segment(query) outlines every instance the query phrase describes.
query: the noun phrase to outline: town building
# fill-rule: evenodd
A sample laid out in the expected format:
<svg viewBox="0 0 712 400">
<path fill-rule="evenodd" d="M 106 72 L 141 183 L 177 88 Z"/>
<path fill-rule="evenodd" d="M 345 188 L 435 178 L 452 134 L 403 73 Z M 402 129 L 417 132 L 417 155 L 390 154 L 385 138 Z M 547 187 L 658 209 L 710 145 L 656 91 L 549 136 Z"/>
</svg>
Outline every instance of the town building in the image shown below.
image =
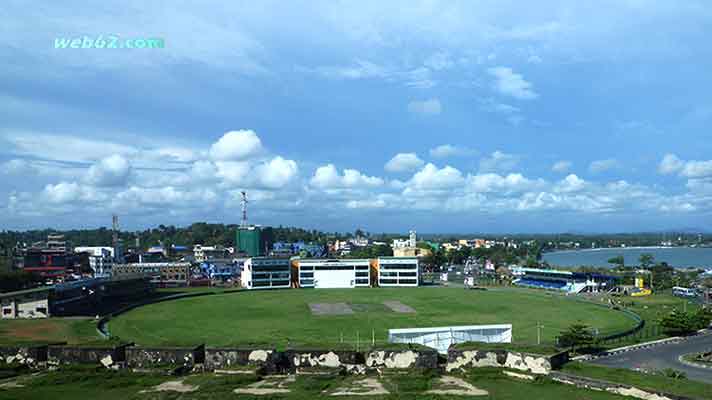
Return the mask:
<svg viewBox="0 0 712 400">
<path fill-rule="evenodd" d="M 404 248 L 399 248 L 393 249 L 393 257 L 424 257 L 429 255 L 433 252 L 429 249 L 424 249 L 416 247 L 408 247 Z"/>
<path fill-rule="evenodd" d="M 22 249 L 22 266 L 23 270 L 53 280 L 63 280 L 66 275 L 74 271 L 75 263 L 76 258 L 71 250 L 70 244 L 64 240 L 63 235 L 48 235 L 47 241 L 34 243 L 31 247 Z"/>
<path fill-rule="evenodd" d="M 126 279 L 138 277 L 149 277 L 151 282 L 160 287 L 182 287 L 190 285 L 191 271 L 191 264 L 186 262 L 152 262 L 148 263 L 141 263 L 119 264 L 113 266 L 113 277 L 119 279 Z"/>
<path fill-rule="evenodd" d="M 241 226 L 236 229 L 236 252 L 252 257 L 264 256 L 268 254 L 272 248 L 273 238 L 273 231 L 271 227 L 264 227 L 256 225 L 252 225 L 248 226 Z"/>
<path fill-rule="evenodd" d="M 201 262 L 200 268 L 203 275 L 213 281 L 223 281 L 223 282 L 239 278 L 245 261 L 247 259 L 220 259 L 214 258 Z"/>
<path fill-rule="evenodd" d="M 74 253 L 88 253 L 89 265 L 93 272 L 93 277 L 110 277 L 112 273 L 112 267 L 114 263 L 114 248 L 106 246 L 86 246 L 82 247 L 74 247 Z"/>
<path fill-rule="evenodd" d="M 212 259 L 225 259 L 230 255 L 229 250 L 221 246 L 204 246 L 200 244 L 196 244 L 193 248 L 193 254 L 196 262 L 201 262 Z"/>
<path fill-rule="evenodd" d="M 379 287 L 416 287 L 419 283 L 420 275 L 418 259 L 415 257 L 379 257 L 376 261 L 376 267 Z"/>
<path fill-rule="evenodd" d="M 291 284 L 291 267 L 289 258 L 265 257 L 250 257 L 244 263 L 241 275 L 241 283 L 244 288 L 249 289 L 263 289 L 290 288 Z"/>
<path fill-rule="evenodd" d="M 292 270 L 292 281 L 294 287 L 305 288 L 342 288 L 369 287 L 371 283 L 371 275 L 370 260 L 366 259 L 306 259 L 294 258 L 291 260 Z"/>
<path fill-rule="evenodd" d="M 1 319 L 17 319 L 40 318 L 46 318 L 50 317 L 49 296 L 51 291 L 51 287 L 42 287 L 38 288 L 30 289 L 6 293 L 0 293 Z"/>
</svg>

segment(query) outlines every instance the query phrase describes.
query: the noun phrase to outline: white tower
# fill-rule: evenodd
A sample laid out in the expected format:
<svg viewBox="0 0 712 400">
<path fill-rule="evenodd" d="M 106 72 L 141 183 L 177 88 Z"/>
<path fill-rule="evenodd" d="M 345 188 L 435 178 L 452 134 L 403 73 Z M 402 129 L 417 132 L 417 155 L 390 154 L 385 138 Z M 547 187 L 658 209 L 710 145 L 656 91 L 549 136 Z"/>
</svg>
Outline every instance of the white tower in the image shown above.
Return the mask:
<svg viewBox="0 0 712 400">
<path fill-rule="evenodd" d="M 415 248 L 417 243 L 416 236 L 416 231 L 412 230 L 410 231 L 409 232 L 409 247 L 414 248 Z"/>
</svg>

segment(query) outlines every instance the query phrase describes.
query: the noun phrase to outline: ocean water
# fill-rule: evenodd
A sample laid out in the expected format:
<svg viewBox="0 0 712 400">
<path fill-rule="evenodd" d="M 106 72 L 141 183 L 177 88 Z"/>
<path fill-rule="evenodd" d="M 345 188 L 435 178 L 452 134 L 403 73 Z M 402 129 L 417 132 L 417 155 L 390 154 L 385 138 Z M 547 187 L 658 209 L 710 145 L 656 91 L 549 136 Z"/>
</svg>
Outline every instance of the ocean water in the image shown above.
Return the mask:
<svg viewBox="0 0 712 400">
<path fill-rule="evenodd" d="M 712 268 L 712 247 L 700 248 L 676 247 L 671 248 L 653 247 L 637 247 L 635 248 L 589 249 L 579 250 L 571 250 L 543 253 L 543 260 L 554 266 L 568 267 L 581 266 L 612 267 L 607 261 L 611 258 L 622 255 L 626 265 L 635 266 L 639 265 L 639 258 L 641 254 L 648 253 L 652 254 L 657 262 L 666 262 L 673 267 L 691 267 Z"/>
</svg>

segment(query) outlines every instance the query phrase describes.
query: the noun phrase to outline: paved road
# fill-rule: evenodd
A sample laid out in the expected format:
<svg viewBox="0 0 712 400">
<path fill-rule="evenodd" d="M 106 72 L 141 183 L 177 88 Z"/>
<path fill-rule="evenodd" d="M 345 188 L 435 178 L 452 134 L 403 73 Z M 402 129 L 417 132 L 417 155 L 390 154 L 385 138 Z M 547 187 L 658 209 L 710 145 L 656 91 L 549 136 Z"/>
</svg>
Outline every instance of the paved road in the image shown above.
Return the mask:
<svg viewBox="0 0 712 400">
<path fill-rule="evenodd" d="M 592 363 L 620 368 L 652 370 L 661 370 L 667 368 L 671 368 L 685 372 L 688 378 L 705 382 L 712 383 L 712 369 L 696 368 L 680 363 L 678 359 L 679 355 L 712 350 L 712 334 L 707 334 L 688 339 L 680 343 L 676 343 L 666 344 L 646 349 L 637 350 L 626 352 L 611 356 L 602 357 L 592 361 Z"/>
</svg>

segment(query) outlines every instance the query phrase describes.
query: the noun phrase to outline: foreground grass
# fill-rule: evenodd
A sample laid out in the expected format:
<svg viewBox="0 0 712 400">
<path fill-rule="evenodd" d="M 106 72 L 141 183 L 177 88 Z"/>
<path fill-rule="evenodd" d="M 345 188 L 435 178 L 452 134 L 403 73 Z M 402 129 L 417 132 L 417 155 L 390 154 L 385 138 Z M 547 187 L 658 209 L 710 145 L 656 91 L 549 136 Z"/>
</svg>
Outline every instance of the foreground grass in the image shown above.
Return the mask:
<svg viewBox="0 0 712 400">
<path fill-rule="evenodd" d="M 9 320 L 2 320 L 0 323 L 0 343 L 4 345 L 24 345 L 66 342 L 69 344 L 80 344 L 99 343 L 103 342 L 96 330 L 96 321 L 92 318 L 49 318 L 45 319 L 23 320 L 24 319 Z"/>
<path fill-rule="evenodd" d="M 253 375 L 218 376 L 211 374 L 202 374 L 181 378 L 149 374 L 136 374 L 126 371 L 114 371 L 75 367 L 47 373 L 37 376 L 23 376 L 14 380 L 24 387 L 0 388 L 0 399 L 59 400 L 97 398 L 107 400 L 153 399 L 157 400 L 178 399 L 258 398 L 311 399 L 325 397 L 327 393 L 359 381 L 364 377 L 330 375 L 326 376 L 299 376 L 287 386 L 292 392 L 278 395 L 257 396 L 235 395 L 232 390 L 251 384 L 261 378 Z M 465 381 L 477 387 L 489 391 L 489 399 L 572 399 L 593 400 L 624 399 L 622 397 L 602 392 L 591 391 L 553 382 L 545 378 L 532 382 L 519 381 L 504 376 L 500 370 L 481 369 L 463 377 Z M 431 395 L 424 392 L 434 387 L 438 376 L 414 372 L 407 375 L 395 374 L 377 378 L 390 394 L 364 397 L 372 399 L 395 399 L 406 398 L 433 399 L 464 398 L 460 396 Z M 165 392 L 150 392 L 152 388 L 162 382 L 180 380 L 186 384 L 199 386 L 196 391 L 187 393 Z"/>
<path fill-rule="evenodd" d="M 656 374 L 648 374 L 625 369 L 621 369 L 576 362 L 572 362 L 565 365 L 562 371 L 571 374 L 618 383 L 631 385 L 643 389 L 655 390 L 688 397 L 703 399 L 712 399 L 712 385 L 690 380 L 669 378 L 665 376 Z"/>
<path fill-rule="evenodd" d="M 375 337 L 377 343 L 386 341 L 388 328 L 399 328 L 512 323 L 515 343 L 536 343 L 536 323 L 544 324 L 543 340 L 552 344 L 557 334 L 576 321 L 582 321 L 602 331 L 620 331 L 631 327 L 636 323 L 620 312 L 539 291 L 519 290 L 468 291 L 452 289 L 420 288 L 397 289 L 375 288 L 344 289 L 253 291 L 184 299 L 145 306 L 118 317 L 110 322 L 109 328 L 113 336 L 142 345 L 193 345 L 200 343 L 216 346 L 255 344 L 272 344 L 277 346 L 318 344 L 322 347 L 339 344 L 343 342 L 355 344 L 357 337 L 361 345 L 367 345 Z M 354 310 L 354 314 L 314 316 L 310 313 L 309 303 L 347 303 Z M 397 300 L 415 309 L 417 313 L 395 313 L 382 304 L 388 300 Z"/>
</svg>

